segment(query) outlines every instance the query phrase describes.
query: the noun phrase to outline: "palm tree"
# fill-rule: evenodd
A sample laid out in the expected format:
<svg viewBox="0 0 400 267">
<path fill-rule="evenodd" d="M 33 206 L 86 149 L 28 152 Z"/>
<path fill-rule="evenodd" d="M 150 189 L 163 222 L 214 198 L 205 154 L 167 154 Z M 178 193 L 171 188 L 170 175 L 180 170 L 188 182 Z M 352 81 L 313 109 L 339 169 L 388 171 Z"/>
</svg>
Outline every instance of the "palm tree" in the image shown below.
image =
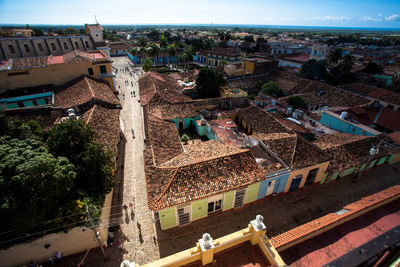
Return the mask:
<svg viewBox="0 0 400 267">
<path fill-rule="evenodd" d="M 172 57 L 176 56 L 176 49 L 175 44 L 171 44 L 168 48 L 168 53 L 170 61 L 171 63 Z"/>
<path fill-rule="evenodd" d="M 138 50 L 135 48 L 133 48 L 129 50 L 129 52 L 133 57 L 133 64 L 135 64 L 134 59 L 134 57 L 138 54 Z"/>
<path fill-rule="evenodd" d="M 184 56 L 183 54 L 184 61 L 188 63 L 192 61 L 194 53 L 193 47 L 191 46 L 189 46 L 184 49 Z M 187 65 L 188 67 L 189 69 L 189 64 Z"/>
<path fill-rule="evenodd" d="M 165 37 L 163 33 L 160 38 L 160 46 L 162 49 L 166 49 L 168 47 L 169 41 L 168 43 L 168 38 Z"/>
<path fill-rule="evenodd" d="M 153 57 L 154 61 L 154 68 L 156 63 L 156 58 L 158 57 L 160 49 L 155 43 L 151 43 L 147 50 L 148 50 L 148 53 L 150 57 Z"/>
<path fill-rule="evenodd" d="M 207 38 L 207 39 L 204 40 L 203 46 L 205 50 L 211 50 L 212 47 L 214 42 L 212 39 Z"/>
<path fill-rule="evenodd" d="M 150 71 L 152 67 L 151 66 L 151 62 L 150 58 L 147 57 L 144 62 L 143 67 L 142 67 L 145 72 L 146 72 Z"/>
<path fill-rule="evenodd" d="M 344 56 L 342 61 L 340 65 L 340 67 L 341 71 L 345 73 L 349 73 L 352 69 L 352 67 L 354 63 L 354 56 L 348 54 Z"/>
<path fill-rule="evenodd" d="M 141 47 L 146 47 L 147 45 L 147 40 L 143 37 L 139 37 L 138 42 L 138 46 Z"/>
<path fill-rule="evenodd" d="M 329 65 L 334 66 L 339 63 L 342 59 L 342 50 L 339 48 L 337 48 L 333 51 L 332 51 L 328 57 L 328 61 Z"/>
</svg>

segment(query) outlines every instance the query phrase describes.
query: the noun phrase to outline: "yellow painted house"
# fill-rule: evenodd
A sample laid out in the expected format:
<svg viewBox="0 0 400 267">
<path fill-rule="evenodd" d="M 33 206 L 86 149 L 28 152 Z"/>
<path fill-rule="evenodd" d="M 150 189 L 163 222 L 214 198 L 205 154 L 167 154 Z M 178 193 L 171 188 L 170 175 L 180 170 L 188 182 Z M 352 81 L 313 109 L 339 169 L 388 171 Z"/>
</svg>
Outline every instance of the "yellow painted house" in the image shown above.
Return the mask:
<svg viewBox="0 0 400 267">
<path fill-rule="evenodd" d="M 87 51 L 81 51 L 75 50 L 66 54 L 58 56 L 29 57 L 21 58 L 14 58 L 8 59 L 4 64 L 0 66 L 0 94 L 8 90 L 23 88 L 35 87 L 45 85 L 62 85 L 83 75 L 87 75 L 95 78 L 99 78 L 107 81 L 111 89 L 115 90 L 114 76 L 111 65 L 112 61 L 105 52 L 99 50 Z"/>
</svg>

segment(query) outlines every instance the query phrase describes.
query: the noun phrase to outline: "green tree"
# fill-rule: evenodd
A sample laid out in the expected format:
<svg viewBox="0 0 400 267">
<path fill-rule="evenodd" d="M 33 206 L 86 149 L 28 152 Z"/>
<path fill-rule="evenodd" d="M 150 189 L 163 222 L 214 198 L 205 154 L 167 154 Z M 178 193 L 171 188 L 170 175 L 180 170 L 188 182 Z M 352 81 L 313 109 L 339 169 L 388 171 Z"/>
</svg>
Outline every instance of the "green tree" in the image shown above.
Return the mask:
<svg viewBox="0 0 400 267">
<path fill-rule="evenodd" d="M 296 109 L 300 108 L 305 109 L 307 105 L 306 104 L 304 100 L 299 96 L 291 96 L 287 99 L 287 103 L 291 106 Z"/>
<path fill-rule="evenodd" d="M 211 68 L 209 67 L 205 67 L 200 70 L 200 71 L 196 81 L 196 85 L 195 90 L 196 93 L 199 98 L 211 98 L 218 97 L 219 95 L 219 91 L 220 87 L 226 85 L 226 81 L 223 77 L 221 73 L 215 71 Z"/>
<path fill-rule="evenodd" d="M 253 35 L 248 35 L 244 37 L 244 41 L 251 43 L 255 42 L 254 37 Z"/>
<path fill-rule="evenodd" d="M 42 142 L 34 139 L 9 139 L 11 138 L 3 135 L 0 139 L 0 200 L 2 204 L 0 207 L 0 216 L 8 219 L 0 221 L 0 231 L 9 230 L 11 225 L 14 228 L 20 228 L 51 219 L 58 215 L 63 206 L 70 201 L 69 195 L 73 192 L 74 181 L 76 177 L 75 167 L 64 157 L 55 157 L 47 151 L 47 148 L 42 145 Z"/>
<path fill-rule="evenodd" d="M 279 97 L 283 96 L 283 92 L 279 87 L 274 81 L 270 81 L 270 82 L 264 84 L 261 89 L 261 92 L 267 94 L 276 98 Z"/>
<path fill-rule="evenodd" d="M 185 143 L 186 145 L 187 143 L 190 139 L 190 138 L 187 134 L 183 134 L 180 139 L 181 139 L 181 141 Z"/>
<path fill-rule="evenodd" d="M 256 81 L 258 82 L 254 85 L 254 89 L 257 91 L 255 92 L 259 92 L 264 84 L 260 79 L 259 81 Z"/>
<path fill-rule="evenodd" d="M 58 35 L 64 35 L 64 33 L 62 29 L 59 28 L 53 31 L 53 32 L 57 34 Z"/>
<path fill-rule="evenodd" d="M 160 46 L 162 49 L 166 49 L 168 47 L 169 41 L 168 43 L 168 38 L 163 35 L 165 34 L 162 34 L 160 38 Z"/>
<path fill-rule="evenodd" d="M 328 61 L 329 65 L 333 67 L 339 63 L 342 59 L 342 49 L 338 48 L 337 48 L 331 52 L 328 57 Z"/>
<path fill-rule="evenodd" d="M 155 68 L 156 61 L 158 57 L 160 49 L 155 43 L 151 43 L 148 48 L 148 53 L 150 57 L 153 57 L 154 66 Z"/>
<path fill-rule="evenodd" d="M 33 36 L 43 36 L 44 35 L 42 30 L 37 28 L 34 28 L 33 31 Z"/>
<path fill-rule="evenodd" d="M 150 58 L 146 58 L 144 61 L 143 65 L 142 67 L 145 72 L 149 72 L 152 68 L 151 62 Z"/>
<path fill-rule="evenodd" d="M 66 157 L 76 166 L 77 172 L 77 183 L 76 188 L 81 196 L 88 194 L 91 196 L 103 195 L 109 193 L 114 182 L 114 176 L 112 173 L 112 156 L 111 152 L 102 148 L 102 146 L 94 141 L 95 133 L 91 127 L 85 124 L 83 120 L 69 119 L 51 128 L 49 132 L 49 137 L 46 143 L 51 153 L 57 157 Z"/>
<path fill-rule="evenodd" d="M 176 56 L 176 49 L 175 44 L 171 44 L 168 48 L 168 53 L 170 62 L 172 62 L 172 58 Z"/>
<path fill-rule="evenodd" d="M 194 51 L 192 46 L 189 46 L 184 49 L 184 53 L 183 58 L 187 65 L 187 70 L 189 70 L 189 64 L 193 59 Z"/>
<path fill-rule="evenodd" d="M 206 50 L 211 50 L 214 44 L 214 41 L 212 39 L 206 38 L 203 43 L 203 48 Z"/>
<path fill-rule="evenodd" d="M 67 28 L 64 30 L 64 34 L 67 35 L 75 35 L 80 33 L 76 30 L 77 29 L 72 28 Z"/>
<path fill-rule="evenodd" d="M 339 70 L 340 69 L 342 73 L 349 73 L 352 69 L 354 62 L 354 57 L 352 55 L 348 54 L 344 56 L 342 61 L 339 66 Z"/>
<path fill-rule="evenodd" d="M 143 37 L 139 37 L 138 40 L 138 46 L 142 48 L 146 47 L 147 45 L 147 40 Z"/>
<path fill-rule="evenodd" d="M 374 74 L 382 73 L 384 68 L 376 63 L 377 62 L 369 62 L 363 70 L 363 72 L 367 73 Z"/>
<path fill-rule="evenodd" d="M 327 76 L 326 61 L 318 61 L 314 59 L 313 59 L 306 61 L 302 66 L 299 75 L 302 77 L 319 81 L 321 80 L 325 80 Z"/>
</svg>

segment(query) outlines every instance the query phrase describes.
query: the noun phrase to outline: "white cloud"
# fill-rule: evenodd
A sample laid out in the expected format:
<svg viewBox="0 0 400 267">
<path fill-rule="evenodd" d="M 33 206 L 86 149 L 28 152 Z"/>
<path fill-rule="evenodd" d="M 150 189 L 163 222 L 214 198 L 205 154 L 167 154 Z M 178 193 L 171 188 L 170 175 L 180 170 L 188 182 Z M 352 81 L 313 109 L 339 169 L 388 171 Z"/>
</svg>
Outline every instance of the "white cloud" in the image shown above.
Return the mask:
<svg viewBox="0 0 400 267">
<path fill-rule="evenodd" d="M 281 20 L 292 21 L 298 20 L 298 18 L 294 17 L 281 17 Z"/>
<path fill-rule="evenodd" d="M 400 15 L 396 14 L 393 14 L 393 15 L 385 17 L 385 20 L 388 21 L 400 21 Z"/>
<path fill-rule="evenodd" d="M 341 16 L 325 16 L 323 17 L 319 17 L 305 18 L 305 20 L 310 21 L 350 21 L 351 19 L 352 18 Z"/>
<path fill-rule="evenodd" d="M 380 17 L 375 18 L 375 17 L 364 16 L 358 19 L 361 21 L 382 21 L 383 19 L 381 16 L 381 13 L 380 16 Z"/>
</svg>

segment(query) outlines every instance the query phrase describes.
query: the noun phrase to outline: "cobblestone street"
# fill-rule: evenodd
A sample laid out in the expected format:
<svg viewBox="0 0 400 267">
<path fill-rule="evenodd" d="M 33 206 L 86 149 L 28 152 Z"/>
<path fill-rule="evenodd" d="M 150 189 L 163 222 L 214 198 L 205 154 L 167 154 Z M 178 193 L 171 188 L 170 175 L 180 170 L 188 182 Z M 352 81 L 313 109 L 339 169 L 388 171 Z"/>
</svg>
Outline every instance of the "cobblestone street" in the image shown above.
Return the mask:
<svg viewBox="0 0 400 267">
<path fill-rule="evenodd" d="M 271 237 L 322 216 L 339 210 L 346 205 L 396 184 L 400 184 L 400 163 L 378 167 L 364 173 L 358 182 L 354 182 L 354 177 L 350 176 L 325 184 L 306 187 L 292 193 L 264 199 L 241 208 L 215 214 L 206 218 L 195 221 L 184 227 L 177 227 L 161 232 L 158 222 L 154 222 L 153 214 L 148 208 L 143 156 L 144 142 L 144 134 L 142 114 L 139 99 L 137 76 L 124 71 L 128 64 L 128 59 L 124 57 L 113 58 L 113 66 L 117 71 L 116 82 L 122 106 L 121 117 L 122 125 L 126 143 L 121 148 L 121 153 L 119 157 L 119 176 L 120 184 L 114 189 L 113 206 L 110 225 L 120 225 L 120 230 L 116 232 L 113 245 L 106 248 L 106 254 L 110 260 L 105 261 L 98 248 L 91 250 L 85 260 L 86 266 L 119 266 L 123 260 L 130 260 L 142 265 L 194 246 L 203 233 L 210 233 L 214 239 L 244 228 L 259 214 L 264 216 L 267 229 L 267 235 Z M 81 261 L 86 252 L 69 257 L 62 266 L 72 266 L 67 263 Z M 115 244 L 119 239 L 122 243 L 120 247 Z M 124 203 L 128 208 L 123 208 Z"/>
</svg>

